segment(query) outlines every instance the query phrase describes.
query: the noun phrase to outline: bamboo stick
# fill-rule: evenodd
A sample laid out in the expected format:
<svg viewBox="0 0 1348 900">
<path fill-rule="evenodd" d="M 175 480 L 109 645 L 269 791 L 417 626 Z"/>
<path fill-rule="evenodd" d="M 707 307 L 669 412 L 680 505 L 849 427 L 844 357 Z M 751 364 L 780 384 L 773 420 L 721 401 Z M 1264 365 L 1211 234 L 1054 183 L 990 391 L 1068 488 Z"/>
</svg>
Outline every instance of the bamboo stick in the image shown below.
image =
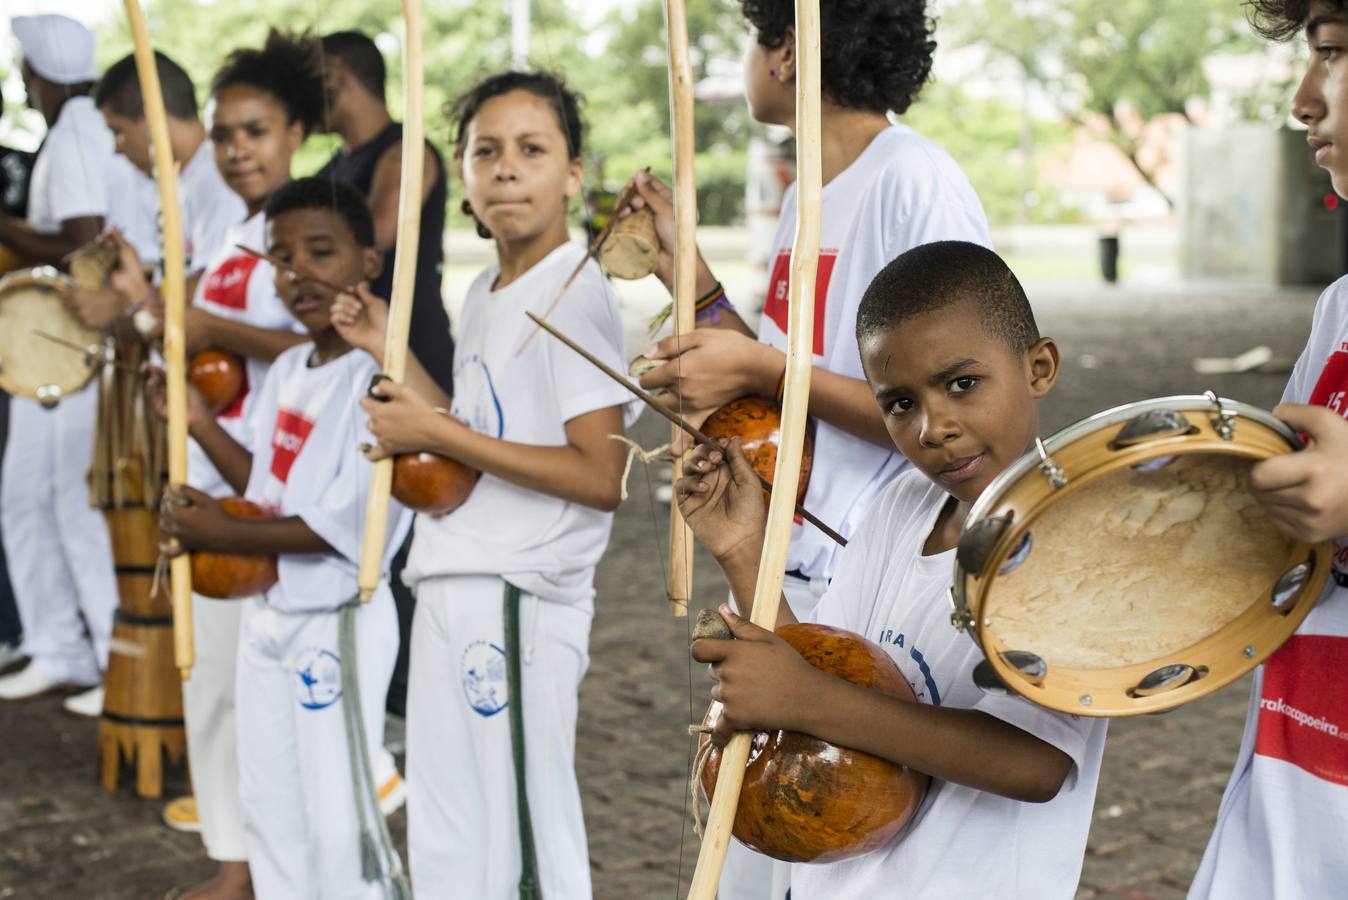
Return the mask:
<svg viewBox="0 0 1348 900">
<path fill-rule="evenodd" d="M 415 282 L 422 195 L 425 140 L 422 101 L 423 88 L 421 7 L 417 0 L 403 0 L 405 39 L 403 67 L 405 102 L 402 142 L 401 173 L 396 251 L 382 371 L 395 382 L 403 382 L 408 351 L 407 344 Z M 379 582 L 385 549 L 393 460 L 386 458 L 374 463 L 367 505 L 358 581 L 359 596 L 363 603 L 371 598 Z"/>
<path fill-rule="evenodd" d="M 176 167 L 173 159 L 156 59 L 138 0 L 124 0 L 134 42 L 134 53 L 146 117 L 151 139 L 156 180 L 160 198 L 164 261 L 161 289 L 164 300 L 164 328 L 163 347 L 166 369 L 168 420 L 168 462 L 170 483 L 183 485 L 187 479 L 187 404 L 184 318 L 185 314 L 185 264 Z M 170 562 L 170 581 L 174 628 L 175 662 L 184 680 L 188 679 L 194 660 L 194 649 L 190 558 L 183 553 Z"/>
</svg>

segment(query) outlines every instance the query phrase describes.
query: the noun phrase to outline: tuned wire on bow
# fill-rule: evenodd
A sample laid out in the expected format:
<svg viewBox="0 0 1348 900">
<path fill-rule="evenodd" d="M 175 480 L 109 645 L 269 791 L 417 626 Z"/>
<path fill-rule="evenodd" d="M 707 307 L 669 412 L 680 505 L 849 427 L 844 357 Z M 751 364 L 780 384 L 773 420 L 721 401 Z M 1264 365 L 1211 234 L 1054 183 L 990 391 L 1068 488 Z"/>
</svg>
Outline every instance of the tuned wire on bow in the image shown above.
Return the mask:
<svg viewBox="0 0 1348 900">
<path fill-rule="evenodd" d="M 170 484 L 187 483 L 187 404 L 184 318 L 185 314 L 185 263 L 176 166 L 173 159 L 156 59 L 138 0 L 124 0 L 134 43 L 134 54 L 151 141 L 155 178 L 160 199 L 163 248 L 163 277 L 161 288 L 164 304 L 163 349 L 166 371 L 168 426 L 168 467 Z M 186 681 L 194 664 L 191 568 L 190 557 L 181 553 L 169 563 L 173 619 L 175 663 Z"/>
<path fill-rule="evenodd" d="M 773 631 L 780 603 L 807 417 L 812 355 L 814 294 L 819 242 L 819 214 L 821 187 L 819 0 L 796 0 L 795 56 L 796 60 L 797 202 L 796 232 L 791 259 L 787 362 L 781 433 L 762 555 L 755 590 L 751 622 Z M 712 900 L 716 895 L 742 788 L 752 735 L 741 731 L 723 749 L 717 783 L 688 900 Z"/>
</svg>

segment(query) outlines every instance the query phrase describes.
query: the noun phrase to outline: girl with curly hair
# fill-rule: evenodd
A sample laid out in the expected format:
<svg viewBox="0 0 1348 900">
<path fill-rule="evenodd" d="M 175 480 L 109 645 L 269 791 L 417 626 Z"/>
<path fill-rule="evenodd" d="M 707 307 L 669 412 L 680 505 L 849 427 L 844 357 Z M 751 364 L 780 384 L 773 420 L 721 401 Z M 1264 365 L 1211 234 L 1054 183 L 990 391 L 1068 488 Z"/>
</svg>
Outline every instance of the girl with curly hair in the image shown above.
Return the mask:
<svg viewBox="0 0 1348 900">
<path fill-rule="evenodd" d="M 840 0 L 821 4 L 822 171 L 823 183 L 810 408 L 815 430 L 814 461 L 804 505 L 849 538 L 881 491 L 908 465 L 887 437 L 882 414 L 865 382 L 855 335 L 857 307 L 869 282 L 888 262 L 913 247 L 940 240 L 960 240 L 990 246 L 986 219 L 978 197 L 961 169 L 941 148 L 911 128 L 890 119 L 907 111 L 929 77 L 935 43 L 925 0 Z M 778 396 L 785 363 L 789 263 L 796 211 L 795 185 L 784 196 L 774 240 L 762 317 L 755 332 L 735 310 L 700 253 L 697 267 L 698 327 L 692 334 L 658 341 L 644 355 L 667 363 L 643 373 L 642 386 L 668 390 L 668 401 L 696 423 L 718 407 L 743 395 Z M 744 62 L 745 94 L 754 119 L 795 129 L 795 40 L 793 0 L 740 0 L 751 35 Z M 798 617 L 808 621 L 834 572 L 839 549 L 817 530 L 797 524 L 792 532 L 784 594 Z M 778 866 L 778 884 L 769 889 L 769 860 L 733 844 L 721 885 L 724 900 L 780 900 L 784 892 L 784 867 Z M 662 246 L 658 275 L 672 291 L 674 234 L 671 190 L 645 173 L 636 174 L 634 207 L 649 206 L 655 213 Z"/>
</svg>

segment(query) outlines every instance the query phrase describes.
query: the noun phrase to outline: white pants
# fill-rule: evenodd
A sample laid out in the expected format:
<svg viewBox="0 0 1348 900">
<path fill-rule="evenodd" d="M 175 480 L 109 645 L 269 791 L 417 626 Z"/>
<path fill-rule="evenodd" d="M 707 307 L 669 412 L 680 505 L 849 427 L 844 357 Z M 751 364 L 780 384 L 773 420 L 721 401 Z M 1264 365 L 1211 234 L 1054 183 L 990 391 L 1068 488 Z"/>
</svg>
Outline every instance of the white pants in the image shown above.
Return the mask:
<svg viewBox="0 0 1348 900">
<path fill-rule="evenodd" d="M 732 840 L 729 845 L 717 895 L 719 900 L 783 900 L 790 885 L 790 864 L 773 859 Z M 814 615 L 828 583 L 820 579 L 808 581 L 788 576 L 783 581 L 783 595 L 798 620 L 804 622 L 813 621 Z"/>
<path fill-rule="evenodd" d="M 361 879 L 360 822 L 353 786 L 342 703 L 338 613 L 287 614 L 273 610 L 260 599 L 244 600 L 239 644 L 237 725 L 240 791 L 254 891 L 259 900 L 306 898 L 313 900 L 372 900 L 386 896 L 383 882 Z M 399 647 L 396 615 L 388 585 L 382 583 L 372 600 L 357 611 L 355 625 L 359 691 L 366 741 L 373 761 L 382 751 L 385 696 Z M 367 816 L 371 837 L 378 841 L 378 822 Z"/>
<path fill-rule="evenodd" d="M 522 870 L 509 716 L 503 611 L 505 583 L 492 575 L 435 578 L 420 583 L 412 634 L 407 716 L 408 844 L 414 891 L 420 900 L 514 900 Z M 520 603 L 520 647 L 527 793 L 542 896 L 550 900 L 587 900 L 592 896 L 587 845 L 574 759 L 579 684 L 587 668 L 591 612 L 523 594 Z"/>
<path fill-rule="evenodd" d="M 103 513 L 92 508 L 86 477 L 91 465 L 97 398 L 95 382 L 84 389 L 61 400 L 57 407 L 48 411 L 35 401 L 18 397 L 11 399 L 9 435 L 0 472 L 0 525 L 16 603 L 24 631 L 23 651 L 50 679 L 80 685 L 97 685 L 106 666 L 113 615 L 118 601 L 109 535 Z"/>
<path fill-rule="evenodd" d="M 239 789 L 239 767 L 235 700 L 240 624 L 245 600 L 210 599 L 193 593 L 195 664 L 189 679 L 183 683 L 183 704 L 193 791 L 201 825 L 201 835 L 208 857 L 219 862 L 247 860 L 247 846 Z"/>
</svg>

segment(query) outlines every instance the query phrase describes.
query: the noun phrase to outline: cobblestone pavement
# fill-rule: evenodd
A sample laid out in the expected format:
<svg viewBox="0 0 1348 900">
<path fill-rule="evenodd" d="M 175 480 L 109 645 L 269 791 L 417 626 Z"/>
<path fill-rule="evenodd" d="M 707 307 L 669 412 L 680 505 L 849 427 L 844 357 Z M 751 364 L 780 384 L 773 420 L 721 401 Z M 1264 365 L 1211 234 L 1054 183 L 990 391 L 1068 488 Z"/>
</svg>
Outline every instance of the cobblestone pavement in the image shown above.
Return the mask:
<svg viewBox="0 0 1348 900">
<path fill-rule="evenodd" d="M 670 617 L 661 586 L 667 506 L 653 502 L 641 467 L 632 476 L 632 498 L 619 512 L 611 546 L 600 567 L 590 669 L 582 689 L 577 761 L 585 805 L 596 896 L 609 899 L 681 897 L 697 856 L 686 812 L 686 780 L 691 748 L 685 725 L 701 717 L 707 686 L 705 673 L 688 661 L 686 621 Z M 159 824 L 160 803 L 104 793 L 94 782 L 94 723 L 64 715 L 55 697 L 27 703 L 0 705 L 0 898 L 147 898 L 211 874 L 194 836 L 172 833 Z M 1213 388 L 1226 395 L 1269 407 L 1277 402 L 1286 371 L 1214 377 L 1193 374 L 1192 355 L 1233 356 L 1261 342 L 1291 364 L 1307 334 L 1315 293 L 1200 286 L 1172 292 L 1053 285 L 1031 290 L 1043 331 L 1060 339 L 1064 354 L 1063 374 L 1044 411 L 1049 429 L 1126 400 Z M 1167 715 L 1112 723 L 1080 896 L 1137 899 L 1182 897 L 1210 831 L 1220 795 L 1239 743 L 1248 685 L 1244 682 Z M 725 592 L 711 560 L 699 555 L 696 568 L 697 603 L 712 606 Z M 647 446 L 664 441 L 664 424 L 646 415 L 633 434 Z M 401 843 L 403 815 L 393 819 Z"/>
</svg>

